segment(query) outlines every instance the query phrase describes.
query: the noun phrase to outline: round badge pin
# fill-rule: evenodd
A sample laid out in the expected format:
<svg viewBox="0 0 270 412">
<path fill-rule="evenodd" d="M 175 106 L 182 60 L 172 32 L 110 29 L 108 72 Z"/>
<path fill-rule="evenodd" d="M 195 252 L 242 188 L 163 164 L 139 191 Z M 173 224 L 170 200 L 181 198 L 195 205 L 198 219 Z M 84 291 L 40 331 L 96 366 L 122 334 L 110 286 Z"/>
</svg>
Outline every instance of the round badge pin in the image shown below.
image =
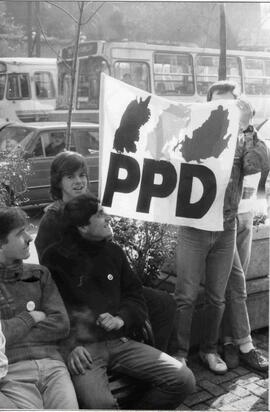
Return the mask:
<svg viewBox="0 0 270 412">
<path fill-rule="evenodd" d="M 27 310 L 29 311 L 33 311 L 35 308 L 35 303 L 32 301 L 28 301 L 26 305 Z"/>
<path fill-rule="evenodd" d="M 113 275 L 112 274 L 108 274 L 107 278 L 109 279 L 107 280 L 113 280 Z"/>
</svg>

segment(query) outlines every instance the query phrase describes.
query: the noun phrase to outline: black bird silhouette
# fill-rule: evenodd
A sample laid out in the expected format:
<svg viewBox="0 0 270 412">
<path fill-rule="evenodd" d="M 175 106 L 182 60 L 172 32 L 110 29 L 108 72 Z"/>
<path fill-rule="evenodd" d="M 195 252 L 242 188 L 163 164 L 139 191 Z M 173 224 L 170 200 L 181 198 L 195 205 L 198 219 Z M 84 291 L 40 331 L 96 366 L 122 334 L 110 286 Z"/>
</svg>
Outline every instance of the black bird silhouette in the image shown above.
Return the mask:
<svg viewBox="0 0 270 412">
<path fill-rule="evenodd" d="M 118 128 L 115 133 L 113 147 L 117 152 L 123 153 L 124 149 L 128 152 L 136 153 L 137 149 L 135 142 L 139 141 L 139 131 L 140 127 L 146 123 L 149 119 L 151 114 L 150 110 L 148 106 L 151 96 L 149 96 L 143 101 L 141 97 L 138 103 L 136 99 L 131 101 L 128 105 L 123 114 Z"/>
</svg>

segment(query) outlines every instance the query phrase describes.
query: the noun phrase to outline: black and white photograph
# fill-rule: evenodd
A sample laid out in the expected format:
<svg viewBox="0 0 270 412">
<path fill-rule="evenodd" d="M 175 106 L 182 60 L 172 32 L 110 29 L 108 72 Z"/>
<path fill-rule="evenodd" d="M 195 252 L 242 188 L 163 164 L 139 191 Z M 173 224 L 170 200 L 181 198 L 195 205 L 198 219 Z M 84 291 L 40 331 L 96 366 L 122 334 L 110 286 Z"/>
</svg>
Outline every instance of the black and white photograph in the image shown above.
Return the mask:
<svg viewBox="0 0 270 412">
<path fill-rule="evenodd" d="M 160 1 L 0 0 L 0 411 L 74 411 L 81 410 L 174 411 L 268 411 L 270 228 L 270 2 L 248 1 Z"/>
</svg>

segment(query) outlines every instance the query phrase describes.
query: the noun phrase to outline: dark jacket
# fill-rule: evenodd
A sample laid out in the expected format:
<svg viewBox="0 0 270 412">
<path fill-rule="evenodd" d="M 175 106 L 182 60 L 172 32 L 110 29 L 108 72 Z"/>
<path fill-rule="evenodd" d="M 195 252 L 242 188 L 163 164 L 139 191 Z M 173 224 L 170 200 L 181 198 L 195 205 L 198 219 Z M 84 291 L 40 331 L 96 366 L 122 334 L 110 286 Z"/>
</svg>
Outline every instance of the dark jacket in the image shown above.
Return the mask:
<svg viewBox="0 0 270 412">
<path fill-rule="evenodd" d="M 91 242 L 84 239 L 74 230 L 65 235 L 64 240 L 48 247 L 43 256 L 43 262 L 50 270 L 69 312 L 73 334 L 75 324 L 78 320 L 77 316 L 80 311 L 82 315 L 89 312 L 87 323 L 88 333 L 87 341 L 98 341 L 123 336 L 131 336 L 132 332 L 143 325 L 147 317 L 147 310 L 143 296 L 141 283 L 131 269 L 123 250 L 116 244 L 112 242 Z M 124 327 L 117 331 L 107 332 L 95 323 L 100 314 L 107 312 L 114 316 L 119 315 L 124 321 Z M 78 328 L 75 332 L 76 336 L 76 344 L 81 343 Z"/>
<path fill-rule="evenodd" d="M 38 254 L 39 262 L 43 265 L 43 255 L 47 248 L 54 244 L 62 239 L 62 231 L 61 220 L 64 203 L 62 200 L 58 200 L 46 207 L 45 212 L 40 222 L 37 235 L 35 239 L 35 246 Z"/>
<path fill-rule="evenodd" d="M 230 178 L 225 194 L 223 211 L 224 217 L 224 229 L 232 224 L 233 224 L 238 210 L 238 206 L 242 196 L 243 182 L 244 175 L 249 175 L 269 169 L 269 161 L 267 147 L 264 142 L 258 139 L 256 130 L 251 126 L 244 132 L 240 133 L 238 137 L 234 160 Z"/>
<path fill-rule="evenodd" d="M 12 265 L 12 267 L 0 265 L 0 314 L 3 332 L 6 338 L 6 353 L 9 363 L 12 363 L 24 360 L 48 358 L 62 360 L 62 358 L 58 350 L 59 341 L 67 337 L 69 333 L 69 319 L 63 302 L 47 268 L 39 265 L 27 264 Z M 46 319 L 36 324 L 27 310 L 27 304 L 30 300 L 35 303 L 35 310 L 42 311 L 46 314 Z"/>
</svg>

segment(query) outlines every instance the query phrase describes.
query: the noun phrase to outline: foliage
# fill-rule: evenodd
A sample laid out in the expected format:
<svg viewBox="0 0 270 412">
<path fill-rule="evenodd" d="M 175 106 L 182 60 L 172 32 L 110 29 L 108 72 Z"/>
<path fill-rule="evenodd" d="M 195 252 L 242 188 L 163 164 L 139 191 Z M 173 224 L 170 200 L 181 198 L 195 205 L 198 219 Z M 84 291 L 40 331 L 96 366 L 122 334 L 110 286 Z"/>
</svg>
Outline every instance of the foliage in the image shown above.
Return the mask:
<svg viewBox="0 0 270 412">
<path fill-rule="evenodd" d="M 89 40 L 99 39 L 108 40 L 118 40 L 126 38 L 130 40 L 149 42 L 153 41 L 172 42 L 187 42 L 196 43 L 202 47 L 219 47 L 219 3 L 203 2 L 146 2 L 139 2 L 135 1 L 127 2 L 104 2 L 104 6 L 99 10 L 102 2 L 86 1 L 81 32 Z M 72 39 L 76 31 L 76 24 L 74 20 L 78 19 L 78 2 L 64 2 L 51 0 L 47 2 L 40 2 L 40 12 L 37 20 L 35 14 L 35 10 L 33 6 L 33 31 L 40 22 L 45 35 L 61 39 Z M 227 47 L 233 49 L 239 47 L 240 41 L 249 40 L 251 31 L 253 37 L 259 32 L 260 14 L 259 4 L 251 3 L 231 4 L 227 2 L 226 7 L 227 33 Z M 29 24 L 29 17 L 27 11 L 27 1 L 6 1 L 5 6 L 10 16 L 14 16 L 14 22 L 23 26 L 26 35 Z M 246 19 L 241 19 L 242 15 L 247 15 Z M 90 19 L 91 14 L 95 16 Z"/>
<path fill-rule="evenodd" d="M 164 225 L 156 223 L 146 222 L 131 219 L 119 218 L 116 217 L 112 219 L 111 223 L 114 233 L 114 239 L 124 250 L 133 269 L 141 279 L 144 285 L 155 286 L 159 278 L 160 270 L 165 260 L 173 255 L 176 244 L 176 232 L 174 228 L 168 225 Z"/>
<path fill-rule="evenodd" d="M 255 215 L 253 219 L 253 226 L 259 226 L 261 224 L 265 224 L 266 219 L 268 218 L 266 214 L 262 213 L 259 213 L 255 214 Z"/>
<path fill-rule="evenodd" d="M 10 151 L 5 150 L 0 152 L 0 204 L 8 206 L 22 204 L 25 200 L 24 195 L 27 189 L 27 184 L 26 180 L 27 176 L 31 173 L 31 166 L 29 161 L 24 158 L 22 150 L 19 147 Z"/>
<path fill-rule="evenodd" d="M 6 11 L 6 8 L 4 4 L 0 4 L 0 34 L 15 34 L 19 36 L 22 35 L 22 28 L 20 24 L 15 22 L 15 18 Z"/>
</svg>

